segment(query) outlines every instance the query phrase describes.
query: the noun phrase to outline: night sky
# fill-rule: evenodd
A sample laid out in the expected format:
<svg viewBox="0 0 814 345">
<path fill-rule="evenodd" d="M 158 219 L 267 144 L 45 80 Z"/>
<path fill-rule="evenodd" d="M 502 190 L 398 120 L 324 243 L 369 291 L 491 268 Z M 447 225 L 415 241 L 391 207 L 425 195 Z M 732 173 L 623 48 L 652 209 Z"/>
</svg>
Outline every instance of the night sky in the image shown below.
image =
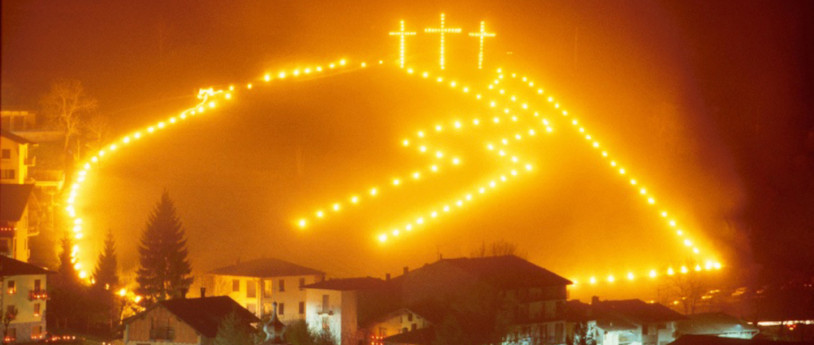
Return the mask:
<svg viewBox="0 0 814 345">
<path fill-rule="evenodd" d="M 809 1 L 580 1 L 452 2 L 336 3 L 289 1 L 2 2 L 2 109 L 38 109 L 38 100 L 56 78 L 80 79 L 120 135 L 191 106 L 198 88 L 256 79 L 264 73 L 346 57 L 354 61 L 396 58 L 398 41 L 389 35 L 403 18 L 413 31 L 437 25 L 439 12 L 446 12 L 448 24 L 474 32 L 482 19 L 498 36 L 487 41 L 487 68 L 511 67 L 539 81 L 646 180 L 732 269 L 759 277 L 814 274 L 814 34 L 814 5 Z M 681 259 L 676 242 L 589 150 L 564 133 L 539 140 L 526 154 L 542 167 L 536 174 L 419 233 L 382 246 L 373 240 L 378 228 L 477 179 L 490 165 L 474 159 L 461 169 L 301 232 L 290 226 L 294 216 L 427 161 L 398 145 L 401 138 L 438 121 L 480 111 L 450 93 L 440 92 L 390 69 L 372 69 L 270 86 L 238 98 L 233 105 L 155 137 L 106 163 L 82 203 L 93 233 L 111 228 L 117 236 L 123 270 L 135 268 L 135 244 L 150 210 L 165 187 L 174 199 L 186 228 L 194 270 L 204 271 L 239 260 L 271 255 L 325 270 L 332 275 L 382 275 L 444 257 L 466 255 L 481 243 L 503 239 L 517 244 L 531 261 L 565 275 L 621 269 L 652 257 L 659 263 Z M 475 39 L 459 35 L 448 38 L 450 75 L 467 76 L 477 53 Z M 408 42 L 409 60 L 431 69 L 436 59 L 438 37 L 420 34 Z M 466 139 L 453 137 L 448 143 L 476 151 Z M 87 243 L 91 256 L 101 244 L 101 235 L 97 243 Z"/>
</svg>

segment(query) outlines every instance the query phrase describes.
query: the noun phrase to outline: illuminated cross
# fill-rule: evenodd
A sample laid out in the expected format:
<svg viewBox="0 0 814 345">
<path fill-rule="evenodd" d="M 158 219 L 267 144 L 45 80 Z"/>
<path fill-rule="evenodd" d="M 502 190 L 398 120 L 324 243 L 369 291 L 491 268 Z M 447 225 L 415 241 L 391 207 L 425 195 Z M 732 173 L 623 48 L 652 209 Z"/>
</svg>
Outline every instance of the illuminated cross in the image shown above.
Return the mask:
<svg viewBox="0 0 814 345">
<path fill-rule="evenodd" d="M 479 37 L 480 43 L 478 61 L 478 69 L 482 69 L 483 62 L 484 48 L 484 37 L 495 37 L 495 33 L 490 33 L 486 32 L 485 27 L 485 22 L 481 20 L 480 27 L 480 32 L 475 32 L 469 33 L 469 36 L 474 37 Z"/>
<path fill-rule="evenodd" d="M 404 22 L 402 19 L 400 22 L 400 31 L 389 32 L 389 35 L 394 36 L 400 36 L 400 67 L 403 68 L 405 67 L 405 36 L 411 36 L 416 34 L 416 32 L 406 32 Z"/>
<path fill-rule="evenodd" d="M 445 14 L 442 13 L 440 17 L 441 21 L 440 28 L 426 28 L 425 31 L 427 33 L 440 33 L 440 60 L 439 58 L 440 65 L 440 69 L 444 70 L 445 66 L 445 33 L 460 33 L 462 29 L 458 28 L 445 28 Z"/>
</svg>

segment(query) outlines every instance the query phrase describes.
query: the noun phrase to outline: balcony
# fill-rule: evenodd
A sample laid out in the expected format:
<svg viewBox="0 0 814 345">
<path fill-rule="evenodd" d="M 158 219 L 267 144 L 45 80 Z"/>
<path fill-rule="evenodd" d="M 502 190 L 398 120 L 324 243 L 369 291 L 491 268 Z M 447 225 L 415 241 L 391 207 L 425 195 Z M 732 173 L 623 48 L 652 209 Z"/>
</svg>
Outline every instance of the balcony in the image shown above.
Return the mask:
<svg viewBox="0 0 814 345">
<path fill-rule="evenodd" d="M 30 290 L 29 293 L 28 297 L 30 301 L 37 300 L 47 300 L 48 296 L 46 291 L 43 289 L 37 289 L 33 290 Z"/>
</svg>

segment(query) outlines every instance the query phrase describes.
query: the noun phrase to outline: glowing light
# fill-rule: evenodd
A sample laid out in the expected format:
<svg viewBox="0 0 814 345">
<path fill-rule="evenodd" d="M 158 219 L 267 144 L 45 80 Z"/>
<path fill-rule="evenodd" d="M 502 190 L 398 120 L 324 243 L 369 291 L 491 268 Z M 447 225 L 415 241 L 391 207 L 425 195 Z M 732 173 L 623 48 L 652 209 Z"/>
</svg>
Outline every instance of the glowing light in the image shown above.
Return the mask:
<svg viewBox="0 0 814 345">
<path fill-rule="evenodd" d="M 474 37 L 479 37 L 479 46 L 478 65 L 478 69 L 482 69 L 484 57 L 484 38 L 489 37 L 494 37 L 495 33 L 486 32 L 485 27 L 485 21 L 480 21 L 480 31 L 478 32 L 469 33 L 469 36 Z"/>
<path fill-rule="evenodd" d="M 395 178 L 392 182 L 392 183 L 395 187 L 396 186 L 400 185 L 400 180 L 396 178 L 396 180 Z"/>
<path fill-rule="evenodd" d="M 667 271 L 667 275 L 671 276 L 675 274 L 675 273 L 672 267 L 669 267 Z"/>
<path fill-rule="evenodd" d="M 615 281 L 615 277 L 613 275 L 609 275 L 607 279 L 609 283 L 613 283 Z"/>
<path fill-rule="evenodd" d="M 369 192 L 370 195 L 372 196 L 376 196 L 378 192 L 377 188 L 371 188 Z"/>
<path fill-rule="evenodd" d="M 404 20 L 400 20 L 400 31 L 388 33 L 392 36 L 399 36 L 400 40 L 400 68 L 404 69 L 405 63 L 405 42 L 406 36 L 412 36 L 416 34 L 416 32 L 411 32 L 405 31 L 405 25 Z"/>
<path fill-rule="evenodd" d="M 651 270 L 649 274 L 650 279 L 651 278 L 655 278 L 657 277 L 657 273 L 656 270 Z"/>
<path fill-rule="evenodd" d="M 341 205 L 339 203 L 335 203 L 332 205 L 332 209 L 335 211 L 339 211 L 341 209 Z"/>
<path fill-rule="evenodd" d="M 597 281 L 595 277 L 592 276 L 591 278 L 590 276 L 589 283 L 592 285 L 596 284 Z"/>
<path fill-rule="evenodd" d="M 440 46 L 439 65 L 441 70 L 445 70 L 445 35 L 448 33 L 460 33 L 462 29 L 458 28 L 446 28 L 445 23 L 445 14 L 442 13 L 440 16 L 440 28 L 426 28 L 425 31 L 427 33 L 438 33 L 440 36 Z"/>
<path fill-rule="evenodd" d="M 269 82 L 271 80 L 271 76 L 269 74 L 265 74 L 264 76 L 264 80 L 267 82 Z"/>
<path fill-rule="evenodd" d="M 351 203 L 354 204 L 358 203 L 359 199 L 359 197 L 354 195 L 354 196 L 351 197 L 350 200 Z"/>
<path fill-rule="evenodd" d="M 385 234 L 380 234 L 378 238 L 380 242 L 386 242 L 387 240 L 387 235 Z"/>
<path fill-rule="evenodd" d="M 307 225 L 307 220 L 305 219 L 300 219 L 298 222 L 298 226 L 301 228 L 305 228 Z"/>
<path fill-rule="evenodd" d="M 635 279 L 635 277 L 633 273 L 632 272 L 628 272 L 627 277 L 628 280 L 632 280 L 631 281 Z"/>
<path fill-rule="evenodd" d="M 320 210 L 315 213 L 316 217 L 321 218 L 325 217 L 324 216 L 324 212 L 321 210 Z"/>
</svg>

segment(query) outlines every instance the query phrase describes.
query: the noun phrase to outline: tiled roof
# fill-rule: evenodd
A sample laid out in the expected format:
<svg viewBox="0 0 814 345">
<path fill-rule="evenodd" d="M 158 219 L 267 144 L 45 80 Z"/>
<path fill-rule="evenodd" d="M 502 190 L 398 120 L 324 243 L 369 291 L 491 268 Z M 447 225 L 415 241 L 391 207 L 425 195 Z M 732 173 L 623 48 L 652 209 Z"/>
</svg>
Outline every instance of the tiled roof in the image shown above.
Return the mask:
<svg viewBox="0 0 814 345">
<path fill-rule="evenodd" d="M 603 301 L 598 301 L 592 305 L 597 312 L 604 313 L 611 313 L 621 316 L 626 319 L 639 324 L 646 323 L 684 320 L 686 317 L 660 304 L 656 303 L 650 304 L 638 299 L 631 299 L 629 300 Z"/>
<path fill-rule="evenodd" d="M 465 258 L 443 259 L 436 263 L 449 263 L 477 277 L 483 281 L 499 288 L 513 288 L 539 286 L 545 286 L 568 285 L 573 283 L 571 281 L 521 258 L 509 255 L 510 256 L 501 256 L 474 258 Z"/>
<path fill-rule="evenodd" d="M 33 184 L 4 184 L 0 184 L 0 206 L 0 222 L 16 222 L 20 220 L 27 204 L 34 186 Z"/>
<path fill-rule="evenodd" d="M 4 256 L 0 255 L 0 276 L 27 275 L 33 275 L 46 274 L 53 273 L 41 267 Z"/>
<path fill-rule="evenodd" d="M 304 286 L 307 288 L 344 291 L 349 290 L 366 290 L 382 288 L 386 285 L 385 281 L 377 278 L 367 277 L 361 277 L 357 278 L 350 278 L 332 279 Z"/>
<path fill-rule="evenodd" d="M 227 296 L 217 296 L 215 297 L 210 297 L 186 299 L 176 299 L 158 302 L 158 304 L 166 309 L 198 332 L 207 337 L 212 338 L 216 336 L 219 324 L 221 323 L 222 319 L 234 311 L 238 318 L 247 323 L 253 323 L 261 321 L 256 316 L 244 308 Z"/>
<path fill-rule="evenodd" d="M 288 276 L 311 275 L 323 275 L 324 272 L 278 259 L 272 258 L 263 258 L 239 263 L 234 265 L 218 268 L 209 272 L 212 274 L 253 277 L 277 277 Z"/>
</svg>

